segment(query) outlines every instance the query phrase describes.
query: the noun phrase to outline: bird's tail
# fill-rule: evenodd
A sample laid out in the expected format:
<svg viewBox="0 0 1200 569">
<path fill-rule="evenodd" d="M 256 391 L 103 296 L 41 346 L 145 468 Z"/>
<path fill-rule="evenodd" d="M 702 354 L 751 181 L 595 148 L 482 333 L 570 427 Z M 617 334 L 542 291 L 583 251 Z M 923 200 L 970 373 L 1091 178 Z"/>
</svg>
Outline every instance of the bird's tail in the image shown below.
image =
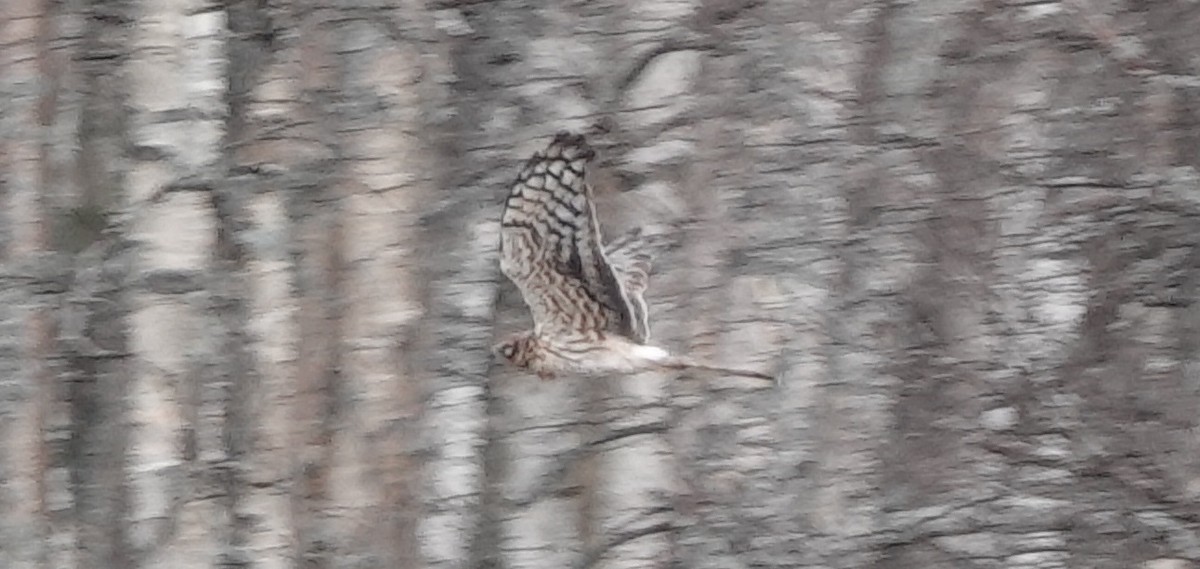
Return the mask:
<svg viewBox="0 0 1200 569">
<path fill-rule="evenodd" d="M 759 379 L 765 380 L 774 383 L 777 379 L 773 376 L 765 373 L 749 370 L 723 367 L 710 365 L 697 362 L 688 358 L 674 356 L 661 363 L 664 368 L 677 370 L 692 369 L 715 372 L 724 375 L 729 375 Z"/>
<path fill-rule="evenodd" d="M 677 370 L 694 369 L 714 372 L 719 374 L 746 377 L 765 380 L 775 383 L 776 377 L 756 371 L 721 367 L 701 363 L 686 357 L 672 355 L 664 349 L 655 346 L 645 345 L 631 345 L 629 355 L 636 360 L 640 361 L 639 366 L 657 367 L 663 369 Z"/>
</svg>

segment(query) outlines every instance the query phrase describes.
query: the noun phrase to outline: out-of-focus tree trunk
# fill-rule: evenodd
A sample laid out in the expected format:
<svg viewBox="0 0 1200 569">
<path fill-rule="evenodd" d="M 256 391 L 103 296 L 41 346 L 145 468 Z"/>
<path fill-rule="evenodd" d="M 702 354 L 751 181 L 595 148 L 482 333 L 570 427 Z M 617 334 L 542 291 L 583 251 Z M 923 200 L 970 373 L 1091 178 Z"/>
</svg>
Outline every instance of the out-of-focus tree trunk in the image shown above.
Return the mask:
<svg viewBox="0 0 1200 569">
<path fill-rule="evenodd" d="M 6 0 L 0 8 L 0 512 L 0 568 L 123 567 L 400 568 L 1069 567 L 1176 569 L 1200 567 L 1200 60 L 1200 10 L 1190 3 L 825 2 L 686 0 L 317 2 L 313 0 Z M 649 290 L 655 342 L 718 363 L 779 373 L 775 389 L 704 373 L 544 381 L 494 365 L 487 348 L 498 336 L 528 326 L 527 310 L 496 264 L 499 207 L 518 164 L 561 128 L 579 129 L 605 122 L 593 179 L 607 233 L 642 224 L 664 239 Z"/>
</svg>

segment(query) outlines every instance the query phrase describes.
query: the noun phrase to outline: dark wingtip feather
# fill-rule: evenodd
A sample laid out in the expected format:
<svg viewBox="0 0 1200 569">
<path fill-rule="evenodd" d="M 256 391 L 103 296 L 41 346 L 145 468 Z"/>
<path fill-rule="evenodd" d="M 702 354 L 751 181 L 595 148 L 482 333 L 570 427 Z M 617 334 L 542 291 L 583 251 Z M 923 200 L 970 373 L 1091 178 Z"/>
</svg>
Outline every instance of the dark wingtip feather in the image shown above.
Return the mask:
<svg viewBox="0 0 1200 569">
<path fill-rule="evenodd" d="M 595 156 L 595 151 L 589 144 L 583 134 L 574 133 L 566 130 L 558 131 L 547 150 L 548 154 L 552 153 L 553 148 L 558 147 L 560 153 L 566 154 L 573 149 L 576 155 L 568 158 L 579 158 L 590 159 Z"/>
<path fill-rule="evenodd" d="M 581 158 L 588 160 L 594 158 L 595 152 L 586 139 L 584 135 L 565 130 L 557 132 L 545 149 L 536 152 L 527 158 L 521 167 L 519 179 L 528 175 L 537 164 L 549 158 L 556 158 L 563 156 L 570 160 Z"/>
</svg>

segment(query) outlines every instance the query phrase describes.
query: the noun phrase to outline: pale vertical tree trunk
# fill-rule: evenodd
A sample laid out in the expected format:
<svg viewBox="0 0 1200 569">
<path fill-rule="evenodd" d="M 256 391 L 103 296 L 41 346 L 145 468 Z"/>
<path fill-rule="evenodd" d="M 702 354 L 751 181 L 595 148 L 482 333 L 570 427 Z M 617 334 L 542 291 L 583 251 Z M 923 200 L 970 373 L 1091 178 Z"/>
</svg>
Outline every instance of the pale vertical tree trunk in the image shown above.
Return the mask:
<svg viewBox="0 0 1200 569">
<path fill-rule="evenodd" d="M 213 205 L 213 172 L 220 167 L 226 109 L 223 99 L 227 75 L 222 38 L 226 23 L 226 13 L 209 9 L 204 1 L 136 4 L 126 13 L 135 23 L 130 32 L 131 51 L 126 65 L 118 70 L 129 84 L 129 143 L 139 154 L 132 159 L 121 204 L 127 214 L 119 222 L 133 249 L 133 289 L 128 292 L 131 363 L 127 403 L 130 437 L 125 466 L 129 497 L 129 541 L 141 566 L 208 567 L 228 554 L 231 513 L 221 478 L 231 459 L 225 439 L 234 375 L 216 373 L 227 354 L 217 308 L 222 283 L 213 282 L 219 257 L 218 220 Z M 197 282 L 201 290 L 167 290 L 149 284 L 174 279 Z"/>
<path fill-rule="evenodd" d="M 311 195 L 322 180 L 305 164 L 327 156 L 320 143 L 319 116 L 308 94 L 319 85 L 320 59 L 304 57 L 312 44 L 322 40 L 300 4 L 292 9 L 266 9 L 258 2 L 237 2 L 229 4 L 229 121 L 225 150 L 229 165 L 249 172 L 237 175 L 225 193 L 233 210 L 226 222 L 232 238 L 243 247 L 245 302 L 241 307 L 243 350 L 250 357 L 242 406 L 245 417 L 239 499 L 235 505 L 236 516 L 245 521 L 239 540 L 241 559 L 263 567 L 285 568 L 312 562 L 312 517 L 319 504 L 310 502 L 309 478 L 321 465 L 320 419 L 327 406 L 321 395 L 322 367 L 329 363 L 318 345 L 321 330 L 329 330 L 324 314 L 312 299 L 321 293 L 312 289 L 315 269 L 311 268 L 328 242 L 329 232 L 322 226 L 306 240 L 300 214 L 304 196 Z M 299 256 L 309 260 L 303 267 L 296 261 Z"/>
</svg>

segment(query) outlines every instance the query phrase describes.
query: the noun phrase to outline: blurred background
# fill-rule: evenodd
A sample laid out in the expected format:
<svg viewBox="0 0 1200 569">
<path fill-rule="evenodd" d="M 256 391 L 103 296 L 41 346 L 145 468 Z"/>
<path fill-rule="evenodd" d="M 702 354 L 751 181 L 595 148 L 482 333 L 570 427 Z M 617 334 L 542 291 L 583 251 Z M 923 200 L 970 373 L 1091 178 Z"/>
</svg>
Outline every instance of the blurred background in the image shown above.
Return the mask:
<svg viewBox="0 0 1200 569">
<path fill-rule="evenodd" d="M 4 0 L 0 23 L 0 568 L 135 568 L 1034 568 L 1188 569 L 1200 565 L 1200 23 L 1200 3 L 1123 1 L 451 0 Z M 773 371 L 777 388 L 710 374 L 656 374 L 547 382 L 494 365 L 487 346 L 529 323 L 528 311 L 496 265 L 499 208 L 519 165 L 560 128 L 606 124 L 591 176 L 607 234 L 640 224 L 663 239 L 648 295 L 656 343 L 724 365 Z"/>
</svg>

